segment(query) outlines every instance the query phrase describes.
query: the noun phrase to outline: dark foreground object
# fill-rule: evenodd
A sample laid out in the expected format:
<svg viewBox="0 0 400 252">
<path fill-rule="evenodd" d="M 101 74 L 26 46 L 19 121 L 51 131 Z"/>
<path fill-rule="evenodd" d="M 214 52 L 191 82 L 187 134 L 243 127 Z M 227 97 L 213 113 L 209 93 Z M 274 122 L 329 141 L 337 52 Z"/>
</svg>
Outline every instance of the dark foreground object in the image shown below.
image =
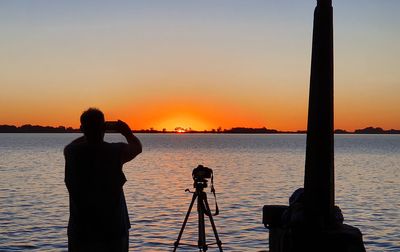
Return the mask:
<svg viewBox="0 0 400 252">
<path fill-rule="evenodd" d="M 269 240 L 271 252 L 317 251 L 326 252 L 364 252 L 365 250 L 362 239 L 362 235 L 359 229 L 343 224 L 343 216 L 339 207 L 335 206 L 334 159 L 334 100 L 333 89 L 334 85 L 333 62 L 333 19 L 332 0 L 317 0 L 314 17 L 312 53 L 307 133 L 304 187 L 295 191 L 289 200 L 289 206 L 280 206 L 268 205 L 263 208 L 263 223 L 270 231 Z"/>
<path fill-rule="evenodd" d="M 200 165 L 194 169 L 192 175 L 194 182 L 193 186 L 196 190 L 193 192 L 193 196 L 183 223 L 176 241 L 174 244 L 173 252 L 175 252 L 180 244 L 194 247 L 198 247 L 199 251 L 203 252 L 207 252 L 209 245 L 217 245 L 220 252 L 223 252 L 222 243 L 219 237 L 208 202 L 206 192 L 203 191 L 208 185 L 207 183 L 209 178 L 211 178 L 211 190 L 215 195 L 215 191 L 213 185 L 213 172 L 210 168 Z M 186 225 L 193 206 L 197 198 L 198 225 L 198 245 L 180 243 L 180 241 L 184 231 Z M 208 216 L 215 236 L 216 242 L 207 244 L 206 238 L 205 225 L 205 216 Z M 219 214 L 217 209 L 215 215 Z M 186 191 L 190 192 L 188 188 Z"/>
<path fill-rule="evenodd" d="M 362 234 L 359 229 L 345 224 L 339 223 L 323 229 L 295 223 L 285 222 L 285 216 L 290 210 L 288 206 L 276 205 L 266 205 L 263 209 L 263 222 L 265 227 L 269 229 L 269 252 L 283 252 L 306 251 L 340 252 L 365 252 L 362 238 Z"/>
</svg>

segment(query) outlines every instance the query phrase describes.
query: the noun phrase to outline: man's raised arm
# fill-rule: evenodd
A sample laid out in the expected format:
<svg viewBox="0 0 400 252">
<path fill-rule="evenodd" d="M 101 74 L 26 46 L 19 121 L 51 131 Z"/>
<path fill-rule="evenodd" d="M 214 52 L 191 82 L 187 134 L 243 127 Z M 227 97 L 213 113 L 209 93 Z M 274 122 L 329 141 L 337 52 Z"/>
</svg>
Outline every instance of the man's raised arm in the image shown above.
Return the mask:
<svg viewBox="0 0 400 252">
<path fill-rule="evenodd" d="M 128 143 L 126 147 L 123 151 L 122 158 L 124 163 L 129 161 L 136 157 L 136 156 L 142 152 L 142 145 L 140 141 L 137 137 L 133 135 L 132 131 L 128 125 L 125 122 L 118 120 L 117 124 L 117 128 L 118 132 L 122 134 L 126 139 Z"/>
</svg>

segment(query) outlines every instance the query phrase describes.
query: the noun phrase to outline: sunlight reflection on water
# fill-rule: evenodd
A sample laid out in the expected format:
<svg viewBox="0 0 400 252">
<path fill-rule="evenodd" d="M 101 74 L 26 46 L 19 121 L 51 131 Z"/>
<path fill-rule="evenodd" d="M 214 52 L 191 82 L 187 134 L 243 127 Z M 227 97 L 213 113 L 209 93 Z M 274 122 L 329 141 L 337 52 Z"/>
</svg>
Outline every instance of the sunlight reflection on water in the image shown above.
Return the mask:
<svg viewBox="0 0 400 252">
<path fill-rule="evenodd" d="M 124 187 L 133 228 L 130 234 L 130 251 L 170 251 L 177 236 L 192 196 L 183 190 L 192 187 L 191 170 L 202 163 L 215 171 L 215 184 L 221 215 L 214 217 L 225 251 L 262 251 L 268 248 L 268 234 L 261 221 L 261 209 L 264 204 L 287 204 L 288 198 L 295 189 L 303 185 L 305 146 L 305 135 L 154 135 L 138 135 L 144 144 L 144 152 L 135 160 L 125 165 L 124 170 L 128 179 Z M 67 249 L 66 228 L 68 216 L 68 196 L 63 180 L 64 173 L 63 146 L 78 135 L 72 134 L 0 134 L 0 251 L 27 250 L 58 251 Z M 342 135 L 336 137 L 336 203 L 342 208 L 346 223 L 359 227 L 363 233 L 367 251 L 400 251 L 399 191 L 398 187 L 400 180 L 400 136 L 364 136 Z M 183 236 L 183 241 L 197 243 L 197 213 L 192 209 L 192 214 Z M 111 135 L 106 139 L 116 141 L 123 140 L 117 135 Z M 207 232 L 209 241 L 213 242 L 212 231 L 208 226 Z M 197 251 L 183 247 L 178 251 Z M 214 208 L 213 198 L 209 195 L 210 205 Z M 210 247 L 210 251 L 218 251 Z"/>
</svg>

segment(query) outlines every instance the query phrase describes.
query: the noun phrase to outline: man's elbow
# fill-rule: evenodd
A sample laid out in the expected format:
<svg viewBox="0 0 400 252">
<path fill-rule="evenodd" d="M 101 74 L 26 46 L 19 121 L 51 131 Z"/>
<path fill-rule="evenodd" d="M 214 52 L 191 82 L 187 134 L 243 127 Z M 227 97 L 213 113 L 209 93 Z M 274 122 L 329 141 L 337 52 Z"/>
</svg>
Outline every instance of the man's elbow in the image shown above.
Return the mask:
<svg viewBox="0 0 400 252">
<path fill-rule="evenodd" d="M 142 147 L 140 144 L 139 147 L 138 145 L 136 149 L 135 147 L 135 151 L 134 156 L 136 156 L 140 154 L 141 152 L 142 154 Z"/>
<path fill-rule="evenodd" d="M 124 161 L 124 162 L 128 162 L 135 158 L 135 157 L 141 153 L 142 153 L 142 146 L 139 142 L 139 144 L 132 144 L 132 143 L 127 145 L 128 148 L 124 150 L 126 150 L 124 156 L 125 156 Z"/>
<path fill-rule="evenodd" d="M 67 156 L 70 148 L 70 144 L 68 144 L 68 145 L 64 147 L 63 152 L 64 156 Z"/>
<path fill-rule="evenodd" d="M 142 153 L 142 147 L 141 145 L 137 145 L 130 149 L 129 160 L 131 160 L 141 153 Z"/>
</svg>

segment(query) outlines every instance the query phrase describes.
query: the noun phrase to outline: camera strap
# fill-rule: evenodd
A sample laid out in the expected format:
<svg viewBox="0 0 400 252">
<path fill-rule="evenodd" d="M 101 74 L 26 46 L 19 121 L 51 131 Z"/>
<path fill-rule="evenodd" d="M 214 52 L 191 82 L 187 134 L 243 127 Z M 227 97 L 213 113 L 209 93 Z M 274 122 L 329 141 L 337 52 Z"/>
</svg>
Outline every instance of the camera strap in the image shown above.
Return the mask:
<svg viewBox="0 0 400 252">
<path fill-rule="evenodd" d="M 213 216 L 217 216 L 219 214 L 219 210 L 216 197 L 216 193 L 213 182 L 213 179 L 214 177 L 212 172 L 211 181 L 211 192 L 213 193 L 215 200 L 215 214 L 214 212 Z M 211 214 L 211 209 L 210 212 Z"/>
</svg>

